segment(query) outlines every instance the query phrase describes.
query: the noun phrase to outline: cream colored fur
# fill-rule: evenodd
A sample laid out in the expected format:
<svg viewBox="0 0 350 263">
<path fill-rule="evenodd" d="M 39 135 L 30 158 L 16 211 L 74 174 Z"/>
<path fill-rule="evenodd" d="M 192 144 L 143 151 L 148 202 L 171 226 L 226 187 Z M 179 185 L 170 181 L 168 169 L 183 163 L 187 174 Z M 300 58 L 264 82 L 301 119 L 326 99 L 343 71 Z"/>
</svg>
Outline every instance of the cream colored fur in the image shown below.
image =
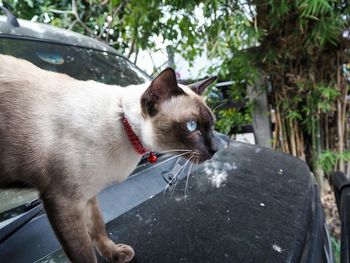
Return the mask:
<svg viewBox="0 0 350 263">
<path fill-rule="evenodd" d="M 142 85 L 126 88 L 101 84 L 94 81 L 79 81 L 62 74 L 44 71 L 25 61 L 18 64 L 18 60 L 8 56 L 0 55 L 0 96 L 6 96 L 10 92 L 18 92 L 22 96 L 26 96 L 25 105 L 20 104 L 21 100 L 17 99 L 18 105 L 11 105 L 15 111 L 18 111 L 19 118 L 29 121 L 28 125 L 19 121 L 17 129 L 21 130 L 30 127 L 28 131 L 30 138 L 36 145 L 35 154 L 38 160 L 44 160 L 52 154 L 63 156 L 64 161 L 71 171 L 69 180 L 78 184 L 87 199 L 94 196 L 107 185 L 115 181 L 123 181 L 132 171 L 140 160 L 141 156 L 135 152 L 127 137 L 121 122 L 120 117 L 125 113 L 136 133 L 140 135 L 146 147 L 152 147 L 151 126 L 149 120 L 144 120 L 141 115 L 140 97 L 149 84 Z M 83 161 L 80 157 L 82 151 L 84 156 Z M 11 80 L 11 85 L 5 84 Z"/>
</svg>

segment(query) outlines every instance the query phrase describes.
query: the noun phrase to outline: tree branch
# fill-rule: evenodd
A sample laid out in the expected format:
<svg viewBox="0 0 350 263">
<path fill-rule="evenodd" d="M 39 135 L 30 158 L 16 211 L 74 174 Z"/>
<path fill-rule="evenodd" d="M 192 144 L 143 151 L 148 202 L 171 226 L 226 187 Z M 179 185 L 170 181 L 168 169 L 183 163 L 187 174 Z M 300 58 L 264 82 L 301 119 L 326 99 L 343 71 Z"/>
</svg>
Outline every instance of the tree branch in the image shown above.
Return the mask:
<svg viewBox="0 0 350 263">
<path fill-rule="evenodd" d="M 136 38 L 135 36 L 132 40 L 131 46 L 129 51 L 127 55 L 128 60 L 129 59 L 131 55 L 134 51 L 135 45 L 135 38 Z"/>
<path fill-rule="evenodd" d="M 77 9 L 77 4 L 76 0 L 72 0 L 72 12 L 75 17 L 77 21 L 84 29 L 86 31 L 91 35 L 92 35 L 92 30 L 83 22 L 79 16 Z"/>
<path fill-rule="evenodd" d="M 113 12 L 111 18 L 112 16 L 112 20 L 110 21 L 106 21 L 108 22 L 108 26 L 106 30 L 106 41 L 108 44 L 109 38 L 109 31 L 111 27 L 111 26 L 113 23 L 113 21 L 117 14 L 121 11 L 123 11 L 124 7 L 128 4 L 129 1 L 130 3 L 130 0 L 124 0 L 122 1 L 121 1 L 119 5 L 117 7 Z M 101 31 L 100 36 L 100 38 L 103 33 L 103 31 Z"/>
<path fill-rule="evenodd" d="M 72 10 L 64 10 L 50 9 L 49 11 L 56 14 L 71 14 L 75 15 L 74 14 Z"/>
<path fill-rule="evenodd" d="M 134 60 L 134 64 L 136 64 L 139 52 L 139 48 L 137 46 L 136 48 L 135 56 Z"/>
<path fill-rule="evenodd" d="M 68 30 L 72 30 L 73 29 L 75 25 L 78 21 L 76 18 L 70 25 L 68 28 Z"/>
</svg>

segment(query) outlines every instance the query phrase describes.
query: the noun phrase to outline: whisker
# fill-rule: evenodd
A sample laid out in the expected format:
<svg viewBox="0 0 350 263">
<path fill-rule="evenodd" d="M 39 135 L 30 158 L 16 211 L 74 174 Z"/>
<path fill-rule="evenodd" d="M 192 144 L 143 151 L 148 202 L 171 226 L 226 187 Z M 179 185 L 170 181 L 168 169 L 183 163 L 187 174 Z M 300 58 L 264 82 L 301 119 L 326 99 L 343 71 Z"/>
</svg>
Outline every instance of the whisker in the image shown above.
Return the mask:
<svg viewBox="0 0 350 263">
<path fill-rule="evenodd" d="M 220 104 L 215 107 L 212 111 L 214 114 L 216 111 L 219 107 L 224 105 L 226 103 L 224 102 Z"/>
<path fill-rule="evenodd" d="M 188 185 L 190 172 L 192 168 L 194 163 L 191 163 L 191 165 L 188 171 L 186 182 L 185 187 L 185 192 L 184 190 L 185 199 L 187 197 L 188 189 Z"/>
<path fill-rule="evenodd" d="M 171 184 L 172 180 L 173 180 L 178 176 L 181 174 L 179 173 L 185 171 L 191 159 L 190 157 L 185 163 L 183 166 L 176 174 L 172 179 L 170 182 Z M 174 191 L 175 189 L 177 184 L 179 180 L 176 180 L 175 186 L 174 187 Z"/>
<path fill-rule="evenodd" d="M 165 160 L 154 165 L 152 166 L 155 167 L 156 167 L 175 158 L 182 156 L 188 153 L 186 152 L 184 153 L 182 153 L 171 157 L 166 159 L 167 160 Z"/>
<path fill-rule="evenodd" d="M 175 152 L 190 152 L 193 150 L 187 149 L 189 150 L 185 149 L 172 149 L 170 150 L 166 150 L 158 152 L 158 153 L 162 153 Z"/>
<path fill-rule="evenodd" d="M 167 185 L 164 190 L 163 194 L 165 194 L 166 190 L 168 189 L 172 182 L 177 176 L 181 171 L 183 171 L 186 166 L 190 160 L 190 159 L 186 161 L 186 162 L 180 169 L 173 177 Z"/>
<path fill-rule="evenodd" d="M 186 163 L 185 162 L 183 172 L 186 171 L 186 170 L 190 164 L 190 162 L 192 158 L 192 156 L 190 156 L 190 157 Z M 172 190 L 171 198 L 173 194 L 174 193 L 178 183 L 180 180 L 176 180 L 173 191 Z"/>
</svg>

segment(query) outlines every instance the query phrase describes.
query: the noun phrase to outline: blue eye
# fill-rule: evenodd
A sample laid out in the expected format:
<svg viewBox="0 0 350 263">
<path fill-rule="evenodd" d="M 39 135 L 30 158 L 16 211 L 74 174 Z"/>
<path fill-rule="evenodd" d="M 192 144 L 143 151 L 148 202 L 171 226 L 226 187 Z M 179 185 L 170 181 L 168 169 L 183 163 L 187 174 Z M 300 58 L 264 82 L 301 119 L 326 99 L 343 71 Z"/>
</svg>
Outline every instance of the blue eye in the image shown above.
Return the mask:
<svg viewBox="0 0 350 263">
<path fill-rule="evenodd" d="M 186 128 L 187 126 L 188 131 L 192 132 L 196 130 L 198 125 L 197 126 L 197 122 L 193 120 L 188 121 L 186 124 Z"/>
</svg>

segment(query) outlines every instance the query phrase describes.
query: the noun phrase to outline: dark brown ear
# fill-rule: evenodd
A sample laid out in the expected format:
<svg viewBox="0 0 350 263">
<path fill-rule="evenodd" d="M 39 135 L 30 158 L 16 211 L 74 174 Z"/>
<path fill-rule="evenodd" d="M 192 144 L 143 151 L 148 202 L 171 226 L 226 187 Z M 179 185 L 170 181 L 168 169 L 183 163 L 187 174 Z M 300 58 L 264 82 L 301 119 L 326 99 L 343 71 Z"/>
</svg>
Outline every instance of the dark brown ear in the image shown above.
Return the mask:
<svg viewBox="0 0 350 263">
<path fill-rule="evenodd" d="M 203 93 L 209 85 L 217 79 L 217 78 L 215 75 L 214 77 L 208 78 L 194 83 L 189 85 L 189 86 L 192 90 L 193 91 L 199 95 L 202 95 Z"/>
<path fill-rule="evenodd" d="M 176 75 L 174 70 L 171 68 L 167 68 L 160 73 L 151 83 L 150 85 L 141 97 L 141 105 L 143 113 L 152 117 L 158 113 L 158 109 L 160 104 L 164 101 L 174 96 L 185 94 L 183 90 L 177 85 Z"/>
</svg>

